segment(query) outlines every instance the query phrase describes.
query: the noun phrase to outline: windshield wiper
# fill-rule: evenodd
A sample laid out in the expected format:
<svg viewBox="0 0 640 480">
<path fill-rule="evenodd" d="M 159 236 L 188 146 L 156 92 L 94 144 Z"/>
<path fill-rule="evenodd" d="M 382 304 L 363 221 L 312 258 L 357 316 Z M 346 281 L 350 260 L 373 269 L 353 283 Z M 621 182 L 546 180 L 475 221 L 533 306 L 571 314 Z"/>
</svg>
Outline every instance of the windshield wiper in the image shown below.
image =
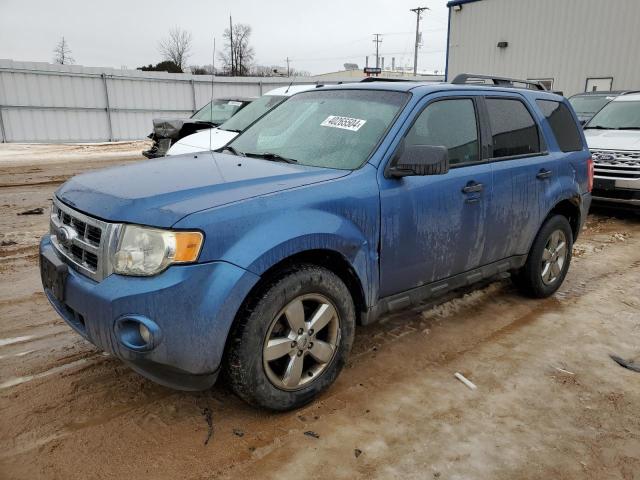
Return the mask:
<svg viewBox="0 0 640 480">
<path fill-rule="evenodd" d="M 610 127 L 596 126 L 585 126 L 584 129 L 595 129 L 608 130 L 612 130 L 615 129 Z"/>
<path fill-rule="evenodd" d="M 262 158 L 266 160 L 274 161 L 278 161 L 286 163 L 295 164 L 299 162 L 295 159 L 284 157 L 278 154 L 269 152 L 265 152 L 260 154 L 256 153 L 245 153 L 246 156 L 256 158 Z"/>
<path fill-rule="evenodd" d="M 241 133 L 242 131 L 238 129 L 231 129 L 219 128 L 222 130 L 235 133 Z"/>
<path fill-rule="evenodd" d="M 233 147 L 229 145 L 216 150 L 216 152 L 224 153 L 224 151 L 228 151 L 237 156 L 246 156 L 246 154 L 237 150 Z"/>
</svg>

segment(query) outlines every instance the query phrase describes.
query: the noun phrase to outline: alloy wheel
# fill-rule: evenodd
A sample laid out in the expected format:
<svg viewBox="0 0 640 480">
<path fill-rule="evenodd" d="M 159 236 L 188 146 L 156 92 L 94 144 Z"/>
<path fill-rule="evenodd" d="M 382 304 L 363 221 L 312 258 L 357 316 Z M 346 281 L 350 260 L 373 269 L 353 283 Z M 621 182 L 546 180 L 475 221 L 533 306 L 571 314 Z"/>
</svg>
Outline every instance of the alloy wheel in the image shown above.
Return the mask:
<svg viewBox="0 0 640 480">
<path fill-rule="evenodd" d="M 542 280 L 545 285 L 550 285 L 557 281 L 560 276 L 568 256 L 567 241 L 565 234 L 562 230 L 555 230 L 549 237 L 542 254 L 542 263 L 541 274 Z"/>
<path fill-rule="evenodd" d="M 263 365 L 267 376 L 273 385 L 282 390 L 298 390 L 319 377 L 331 362 L 339 345 L 340 337 L 340 318 L 337 310 L 329 299 L 319 294 L 310 294 L 297 297 L 286 305 L 276 316 L 269 327 L 263 347 Z"/>
</svg>

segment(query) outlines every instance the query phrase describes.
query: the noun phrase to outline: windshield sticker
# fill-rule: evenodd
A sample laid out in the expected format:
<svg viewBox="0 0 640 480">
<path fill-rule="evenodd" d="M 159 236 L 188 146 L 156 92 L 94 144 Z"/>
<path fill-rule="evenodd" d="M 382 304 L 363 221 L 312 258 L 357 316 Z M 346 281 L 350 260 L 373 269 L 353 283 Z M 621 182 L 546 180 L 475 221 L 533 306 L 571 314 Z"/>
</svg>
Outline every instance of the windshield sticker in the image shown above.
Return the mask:
<svg viewBox="0 0 640 480">
<path fill-rule="evenodd" d="M 241 106 L 242 104 L 242 102 L 234 101 L 230 101 L 229 100 L 228 105 L 235 106 Z"/>
<path fill-rule="evenodd" d="M 352 131 L 358 131 L 366 122 L 366 120 L 359 119 L 347 117 L 337 116 L 328 116 L 321 124 L 321 126 L 344 129 Z"/>
</svg>

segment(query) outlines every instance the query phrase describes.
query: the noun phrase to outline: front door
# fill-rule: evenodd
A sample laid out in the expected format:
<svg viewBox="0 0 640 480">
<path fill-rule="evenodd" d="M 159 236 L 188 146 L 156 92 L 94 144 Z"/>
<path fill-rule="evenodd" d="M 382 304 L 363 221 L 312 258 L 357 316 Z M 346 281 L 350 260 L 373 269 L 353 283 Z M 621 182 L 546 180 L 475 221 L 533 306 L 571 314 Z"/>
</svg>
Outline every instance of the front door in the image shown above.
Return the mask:
<svg viewBox="0 0 640 480">
<path fill-rule="evenodd" d="M 448 148 L 451 170 L 445 175 L 411 176 L 398 179 L 385 177 L 380 179 L 381 203 L 380 294 L 383 297 L 404 291 L 475 268 L 480 264 L 484 246 L 486 220 L 492 187 L 491 168 L 482 161 L 476 99 L 472 97 L 453 97 L 449 95 L 434 99 L 417 108 L 415 120 L 404 136 L 405 146 L 413 144 L 444 146 Z"/>
</svg>

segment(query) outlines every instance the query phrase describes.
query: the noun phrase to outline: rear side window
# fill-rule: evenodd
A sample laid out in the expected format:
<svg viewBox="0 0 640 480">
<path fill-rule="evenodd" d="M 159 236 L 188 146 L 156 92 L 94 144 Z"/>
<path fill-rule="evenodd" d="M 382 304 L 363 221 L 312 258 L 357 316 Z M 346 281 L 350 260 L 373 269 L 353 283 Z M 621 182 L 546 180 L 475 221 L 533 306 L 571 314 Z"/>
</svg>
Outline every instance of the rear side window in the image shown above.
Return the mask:
<svg viewBox="0 0 640 480">
<path fill-rule="evenodd" d="M 536 123 L 523 103 L 517 99 L 487 98 L 486 103 L 492 135 L 493 151 L 493 158 L 535 154 L 540 152 L 540 140 Z"/>
<path fill-rule="evenodd" d="M 537 100 L 536 102 L 546 118 L 552 130 L 562 152 L 580 151 L 583 147 L 581 138 L 574 118 L 568 108 L 564 103 L 548 100 Z"/>
<path fill-rule="evenodd" d="M 471 99 L 450 99 L 433 102 L 422 111 L 409 131 L 405 139 L 405 145 L 420 145 L 443 146 L 448 149 L 449 161 L 451 165 L 477 162 L 479 158 L 479 147 L 476 118 L 474 103 Z"/>
</svg>

